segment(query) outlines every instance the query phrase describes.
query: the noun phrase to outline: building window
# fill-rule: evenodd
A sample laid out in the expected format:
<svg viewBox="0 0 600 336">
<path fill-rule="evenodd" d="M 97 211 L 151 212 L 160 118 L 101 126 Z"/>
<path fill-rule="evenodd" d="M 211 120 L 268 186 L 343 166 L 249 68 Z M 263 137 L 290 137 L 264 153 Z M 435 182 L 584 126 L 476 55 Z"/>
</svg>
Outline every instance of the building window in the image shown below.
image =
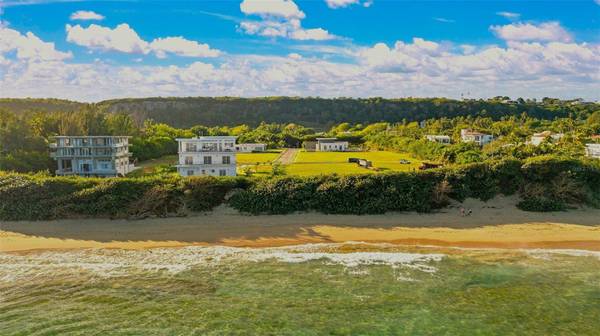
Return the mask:
<svg viewBox="0 0 600 336">
<path fill-rule="evenodd" d="M 222 159 L 222 163 L 225 164 L 230 164 L 230 157 L 228 156 L 223 156 Z"/>
<path fill-rule="evenodd" d="M 194 170 L 188 170 L 187 172 L 187 176 L 193 176 L 194 174 Z"/>
<path fill-rule="evenodd" d="M 225 169 L 221 169 L 220 171 L 219 169 L 219 176 L 226 176 L 226 171 Z"/>
<path fill-rule="evenodd" d="M 186 156 L 185 159 L 185 164 L 188 165 L 193 165 L 193 157 L 191 156 Z"/>
<path fill-rule="evenodd" d="M 204 156 L 203 161 L 204 159 L 204 164 L 212 164 L 212 157 L 210 156 Z"/>
<path fill-rule="evenodd" d="M 192 143 L 186 143 L 186 152 L 196 152 L 197 146 L 196 148 L 196 144 Z"/>
</svg>

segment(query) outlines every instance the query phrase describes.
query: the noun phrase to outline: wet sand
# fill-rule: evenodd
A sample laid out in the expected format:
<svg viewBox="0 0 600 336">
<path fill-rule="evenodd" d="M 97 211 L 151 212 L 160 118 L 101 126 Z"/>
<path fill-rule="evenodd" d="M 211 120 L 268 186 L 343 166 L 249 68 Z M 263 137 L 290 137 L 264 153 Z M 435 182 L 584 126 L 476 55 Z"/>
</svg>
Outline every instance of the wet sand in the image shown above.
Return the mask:
<svg viewBox="0 0 600 336">
<path fill-rule="evenodd" d="M 210 213 L 176 218 L 157 218 L 131 221 L 123 220 L 96 219 L 45 221 L 0 222 L 0 252 L 21 251 L 42 249 L 105 248 L 141 249 L 140 248 L 220 245 L 242 247 L 258 247 L 281 246 L 311 243 L 356 241 L 379 242 L 408 245 L 431 245 L 438 246 L 512 248 L 568 248 L 600 251 L 600 209 L 573 210 L 566 212 L 544 213 L 523 212 L 515 208 L 511 199 L 497 199 L 488 203 L 469 201 L 462 205 L 473 210 L 473 216 L 461 217 L 457 208 L 449 208 L 434 214 L 401 213 L 361 216 L 308 213 L 285 215 L 246 216 L 224 207 Z"/>
</svg>

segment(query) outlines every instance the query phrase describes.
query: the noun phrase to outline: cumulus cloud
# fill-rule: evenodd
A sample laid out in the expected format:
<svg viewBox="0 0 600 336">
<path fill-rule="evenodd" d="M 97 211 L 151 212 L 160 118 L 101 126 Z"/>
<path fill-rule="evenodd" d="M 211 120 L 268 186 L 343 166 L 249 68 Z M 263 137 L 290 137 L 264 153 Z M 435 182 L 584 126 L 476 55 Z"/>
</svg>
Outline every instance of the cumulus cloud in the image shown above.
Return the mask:
<svg viewBox="0 0 600 336">
<path fill-rule="evenodd" d="M 502 11 L 495 13 L 498 15 L 506 18 L 510 20 L 515 20 L 520 18 L 521 14 L 519 13 L 503 11 Z"/>
<path fill-rule="evenodd" d="M 239 26 L 240 30 L 249 35 L 256 35 L 270 37 L 280 37 L 298 40 L 329 40 L 338 38 L 323 28 L 314 28 L 308 29 L 302 28 L 301 21 L 306 16 L 292 0 L 244 0 L 240 6 L 241 11 L 248 15 L 257 15 L 261 17 L 262 21 L 242 21 Z"/>
<path fill-rule="evenodd" d="M 573 39 L 570 33 L 560 25 L 560 23 L 552 21 L 553 22 L 547 22 L 537 25 L 529 23 L 517 23 L 501 26 L 491 26 L 490 29 L 495 35 L 504 40 L 509 41 L 543 41 L 547 42 L 552 41 L 571 42 Z"/>
<path fill-rule="evenodd" d="M 82 10 L 71 13 L 70 20 L 102 20 L 105 18 L 104 16 L 99 14 L 92 11 L 87 11 Z"/>
<path fill-rule="evenodd" d="M 553 96 L 567 98 L 579 97 L 598 100 L 600 88 L 600 45 L 585 43 L 508 41 L 505 47 L 461 45 L 415 38 L 407 42 L 399 41 L 391 45 L 380 43 L 356 51 L 344 62 L 328 60 L 314 56 L 303 57 L 294 53 L 284 56 L 244 55 L 226 55 L 212 64 L 197 62 L 182 66 L 171 65 L 163 66 L 136 64 L 128 65 L 106 64 L 100 60 L 89 63 L 67 63 L 68 53 L 13 52 L 23 45 L 22 39 L 17 46 L 12 44 L 16 36 L 28 40 L 30 35 L 12 31 L 10 37 L 2 30 L 0 44 L 0 97 L 57 97 L 93 101 L 118 97 L 223 95 L 238 96 L 254 96 L 277 95 L 336 97 L 343 96 L 367 97 L 434 96 L 459 97 L 461 92 L 472 92 L 476 98 L 501 95 L 533 97 Z M 50 44 L 35 38 L 27 42 L 45 47 Z"/>
<path fill-rule="evenodd" d="M 167 54 L 171 54 L 188 57 L 217 57 L 221 52 L 210 48 L 208 44 L 203 44 L 180 37 L 174 37 L 158 38 L 150 42 L 144 40 L 127 24 L 123 23 L 118 25 L 113 29 L 93 24 L 86 28 L 79 25 L 66 25 L 67 41 L 82 46 L 95 50 L 108 51 L 115 51 L 134 54 L 146 54 L 153 53 L 160 58 L 165 58 Z"/>
<path fill-rule="evenodd" d="M 61 61 L 72 57 L 72 52 L 64 52 L 56 50 L 54 43 L 43 41 L 34 34 L 30 32 L 23 34 L 15 30 L 4 27 L 0 27 L 0 55 L 5 60 L 2 62 L 7 62 L 3 55 L 12 52 L 16 52 L 16 58 L 18 59 L 32 61 Z"/>
<path fill-rule="evenodd" d="M 334 9 L 347 7 L 353 5 L 360 4 L 362 0 L 325 0 L 326 3 L 328 7 Z M 362 1 L 362 5 L 365 7 L 369 7 L 372 5 L 372 1 Z"/>
<path fill-rule="evenodd" d="M 305 17 L 305 15 L 292 0 L 244 0 L 240 5 L 240 9 L 244 14 L 251 15 L 257 15 L 265 17 L 272 16 L 280 17 L 288 19 L 301 19 Z"/>
</svg>

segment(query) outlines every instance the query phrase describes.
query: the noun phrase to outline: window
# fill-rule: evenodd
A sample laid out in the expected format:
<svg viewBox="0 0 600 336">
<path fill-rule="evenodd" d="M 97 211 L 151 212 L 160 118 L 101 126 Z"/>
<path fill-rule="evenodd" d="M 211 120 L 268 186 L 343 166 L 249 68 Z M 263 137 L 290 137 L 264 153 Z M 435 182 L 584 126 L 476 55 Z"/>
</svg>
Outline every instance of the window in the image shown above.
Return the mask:
<svg viewBox="0 0 600 336">
<path fill-rule="evenodd" d="M 210 156 L 204 156 L 203 161 L 204 159 L 204 164 L 212 164 L 212 157 Z"/>
<path fill-rule="evenodd" d="M 186 156 L 185 159 L 185 164 L 188 165 L 193 165 L 193 157 L 191 156 Z"/>
<path fill-rule="evenodd" d="M 193 176 L 194 174 L 194 170 L 188 170 L 187 172 L 187 176 Z"/>
<path fill-rule="evenodd" d="M 226 176 L 226 171 L 225 169 L 221 169 L 220 171 L 219 169 L 219 176 Z"/>
<path fill-rule="evenodd" d="M 222 163 L 225 164 L 230 164 L 230 157 L 228 156 L 223 156 L 222 159 Z"/>
<path fill-rule="evenodd" d="M 186 143 L 186 151 L 189 152 L 195 152 L 197 151 L 196 144 L 192 143 Z"/>
<path fill-rule="evenodd" d="M 112 169 L 112 165 L 111 161 L 107 160 L 99 160 L 98 163 L 99 169 L 104 170 L 108 170 Z M 123 163 L 119 161 L 118 165 L 122 167 Z"/>
</svg>

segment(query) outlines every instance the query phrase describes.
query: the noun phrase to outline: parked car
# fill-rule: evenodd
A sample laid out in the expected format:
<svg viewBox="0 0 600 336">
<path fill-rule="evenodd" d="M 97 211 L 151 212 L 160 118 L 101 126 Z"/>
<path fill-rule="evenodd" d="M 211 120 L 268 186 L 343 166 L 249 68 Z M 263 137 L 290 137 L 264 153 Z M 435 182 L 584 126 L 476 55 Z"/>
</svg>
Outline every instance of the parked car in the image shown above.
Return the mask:
<svg viewBox="0 0 600 336">
<path fill-rule="evenodd" d="M 399 164 L 409 164 L 412 162 L 410 161 L 405 159 L 401 159 L 399 162 L 401 163 Z"/>
</svg>

